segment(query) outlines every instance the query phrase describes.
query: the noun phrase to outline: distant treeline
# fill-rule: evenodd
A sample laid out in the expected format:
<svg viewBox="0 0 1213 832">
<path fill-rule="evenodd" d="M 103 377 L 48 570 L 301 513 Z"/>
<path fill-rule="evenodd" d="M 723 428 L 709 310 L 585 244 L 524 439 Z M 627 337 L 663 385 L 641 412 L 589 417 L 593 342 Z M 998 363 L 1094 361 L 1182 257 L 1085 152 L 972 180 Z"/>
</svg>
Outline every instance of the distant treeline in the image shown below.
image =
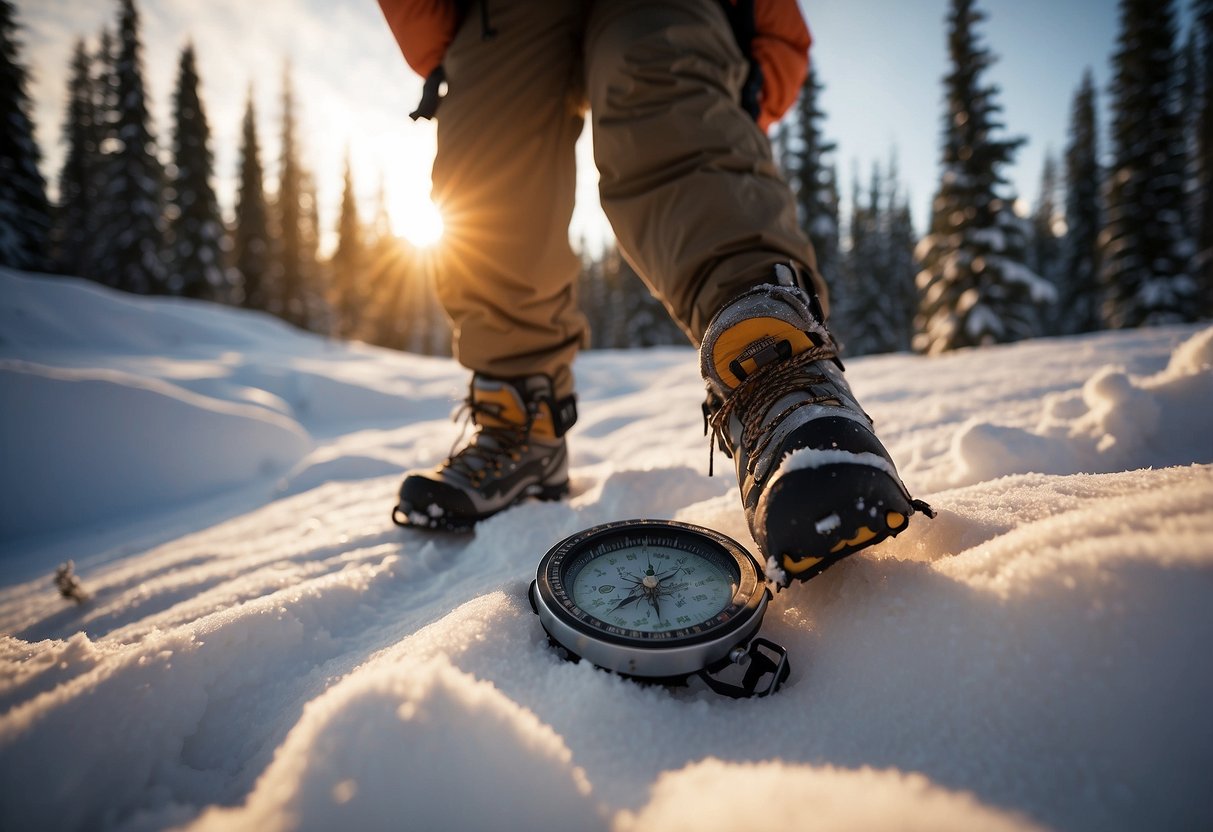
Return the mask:
<svg viewBox="0 0 1213 832">
<path fill-rule="evenodd" d="M 1095 87 L 1089 70 L 1076 89 L 1066 154 L 1045 160 L 1040 199 L 1028 217 L 1019 215 L 1003 172 L 1024 139 L 1006 134 L 996 87 L 984 79 L 995 60 L 977 32 L 985 17 L 974 0 L 951 0 L 946 26 L 950 61 L 941 136 L 941 175 L 926 235 L 916 234 L 894 153 L 863 182 L 853 175 L 849 217 L 841 218 L 835 146 L 825 138 L 816 68 L 806 81 L 795 110 L 772 134 L 774 156 L 797 197 L 801 221 L 833 299 L 831 321 L 849 355 L 912 349 L 932 353 L 1035 336 L 1208 319 L 1213 308 L 1213 0 L 1191 0 L 1194 25 L 1181 43 L 1173 0 L 1120 0 L 1120 33 L 1110 88 L 1111 148 L 1100 149 Z M 417 250 L 391 233 L 382 186 L 369 222 L 361 221 L 348 156 L 337 246 L 330 258 L 321 257 L 315 178 L 302 159 L 290 71 L 284 72 L 276 193 L 266 193 L 251 87 L 242 128 L 236 209 L 230 221 L 222 218 L 215 195 L 213 154 L 192 44 L 182 48 L 174 98 L 171 152 L 162 154 L 152 127 L 143 79 L 138 11 L 133 0 L 117 0 L 117 25 L 75 46 L 63 125 L 64 157 L 55 205 L 48 201 L 32 124 L 13 3 L 0 3 L 0 265 L 84 277 L 130 292 L 187 296 L 266 311 L 313 331 L 431 354 L 447 354 L 450 335 L 434 297 L 435 253 Z M 614 246 L 585 259 L 578 290 L 598 347 L 632 347 L 686 342 Z"/>
<path fill-rule="evenodd" d="M 816 77 L 807 80 L 796 111 L 773 135 L 776 156 L 799 198 L 803 225 L 813 242 L 820 268 L 835 297 L 831 321 L 850 355 L 911 349 L 933 353 L 960 347 L 1007 342 L 1028 337 L 1201 320 L 1213 317 L 1213 0 L 1192 0 L 1193 27 L 1181 45 L 1173 0 L 1120 0 L 1120 33 L 1110 88 L 1111 148 L 1100 149 L 1095 89 L 1089 69 L 1077 86 L 1064 159 L 1046 158 L 1039 200 L 1027 217 L 1018 215 L 1003 172 L 1024 139 L 1004 134 L 998 87 L 983 79 L 995 60 L 976 30 L 985 17 L 974 0 L 952 0 L 946 22 L 950 65 L 944 84 L 941 175 L 926 236 L 915 235 L 893 153 L 887 167 L 874 169 L 866 186 L 855 179 L 845 237 L 840 230 L 838 177 L 830 159 L 835 146 L 824 140 Z"/>
</svg>

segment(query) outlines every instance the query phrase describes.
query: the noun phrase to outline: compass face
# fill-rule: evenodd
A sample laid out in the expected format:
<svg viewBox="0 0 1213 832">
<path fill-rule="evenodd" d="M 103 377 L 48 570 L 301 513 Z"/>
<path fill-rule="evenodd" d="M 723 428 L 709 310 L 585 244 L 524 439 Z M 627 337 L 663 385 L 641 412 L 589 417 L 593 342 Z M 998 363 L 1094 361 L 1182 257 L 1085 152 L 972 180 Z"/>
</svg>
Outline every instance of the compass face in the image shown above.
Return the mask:
<svg viewBox="0 0 1213 832">
<path fill-rule="evenodd" d="M 601 621 L 619 628 L 648 633 L 667 632 L 686 628 L 712 620 L 730 605 L 738 586 L 737 569 L 732 562 L 694 546 L 679 546 L 672 540 L 664 545 L 648 535 L 624 535 L 591 550 L 589 557 L 576 565 L 576 574 L 568 584 L 573 602 L 578 607 Z"/>
<path fill-rule="evenodd" d="M 698 648 L 706 644 L 711 654 L 739 633 L 751 632 L 760 619 L 767 595 L 757 563 L 738 543 L 711 530 L 673 521 L 634 520 L 605 524 L 571 536 L 555 546 L 539 563 L 534 593 L 537 611 L 549 633 L 575 654 L 587 656 L 597 664 L 636 673 L 639 666 L 668 666 L 660 661 L 650 661 L 657 652 L 693 648 L 695 656 L 706 655 Z"/>
</svg>

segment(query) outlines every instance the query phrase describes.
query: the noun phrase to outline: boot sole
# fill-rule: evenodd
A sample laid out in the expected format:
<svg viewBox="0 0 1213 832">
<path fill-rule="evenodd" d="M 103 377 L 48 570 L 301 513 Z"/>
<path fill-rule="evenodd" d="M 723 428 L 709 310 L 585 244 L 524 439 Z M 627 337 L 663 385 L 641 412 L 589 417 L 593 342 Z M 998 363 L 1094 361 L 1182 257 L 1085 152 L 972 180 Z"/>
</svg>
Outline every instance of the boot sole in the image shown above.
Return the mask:
<svg viewBox="0 0 1213 832">
<path fill-rule="evenodd" d="M 766 530 L 765 539 L 759 542 L 763 552 L 773 558 L 789 580 L 806 581 L 854 553 L 896 536 L 907 528 L 915 507 L 892 477 L 885 471 L 862 464 L 836 464 L 809 469 L 797 469 L 780 474 L 768 485 L 756 511 L 755 527 Z"/>
<path fill-rule="evenodd" d="M 471 533 L 478 523 L 533 498 L 545 502 L 564 500 L 570 494 L 570 486 L 567 480 L 563 484 L 530 486 L 524 490 L 517 499 L 495 510 L 478 515 L 453 518 L 446 516 L 433 517 L 428 512 L 412 509 L 404 504 L 397 505 L 392 512 L 392 518 L 396 525 L 407 528 L 454 533 Z"/>
</svg>

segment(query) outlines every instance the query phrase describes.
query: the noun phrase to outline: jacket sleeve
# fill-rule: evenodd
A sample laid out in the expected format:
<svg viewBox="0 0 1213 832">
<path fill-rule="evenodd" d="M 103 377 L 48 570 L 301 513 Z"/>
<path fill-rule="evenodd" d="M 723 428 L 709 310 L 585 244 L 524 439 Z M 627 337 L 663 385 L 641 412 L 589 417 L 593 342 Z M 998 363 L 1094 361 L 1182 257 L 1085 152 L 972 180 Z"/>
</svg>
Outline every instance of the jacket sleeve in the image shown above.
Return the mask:
<svg viewBox="0 0 1213 832">
<path fill-rule="evenodd" d="M 457 29 L 458 17 L 453 0 L 379 0 L 379 5 L 409 67 L 426 79 L 440 65 Z"/>
<path fill-rule="evenodd" d="M 759 125 L 764 131 L 781 118 L 795 102 L 808 73 L 811 36 L 796 0 L 754 0 L 755 26 L 756 33 L 751 45 L 751 50 L 763 73 L 763 84 L 760 101 Z"/>
</svg>

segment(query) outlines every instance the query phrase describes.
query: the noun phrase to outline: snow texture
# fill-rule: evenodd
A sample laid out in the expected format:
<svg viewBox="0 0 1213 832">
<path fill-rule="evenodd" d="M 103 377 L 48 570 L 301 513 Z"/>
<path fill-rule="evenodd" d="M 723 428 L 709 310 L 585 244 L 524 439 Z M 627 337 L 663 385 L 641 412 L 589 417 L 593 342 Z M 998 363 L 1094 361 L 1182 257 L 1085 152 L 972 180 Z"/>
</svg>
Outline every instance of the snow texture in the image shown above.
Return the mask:
<svg viewBox="0 0 1213 832">
<path fill-rule="evenodd" d="M 936 506 L 940 516 L 773 597 L 761 633 L 789 649 L 792 677 L 775 697 L 739 702 L 715 696 L 696 680 L 686 688 L 646 687 L 556 656 L 524 597 L 540 555 L 566 534 L 605 521 L 644 516 L 703 523 L 753 547 L 731 477 L 707 478 L 696 355 L 683 348 L 584 355 L 576 367 L 583 417 L 571 435 L 573 497 L 565 503 L 527 503 L 482 523 L 473 536 L 396 529 L 387 516 L 403 469 L 441 460 L 457 431 L 447 417 L 467 378 L 453 362 L 325 342 L 252 314 L 187 301 L 124 297 L 80 282 L 0 273 L 0 395 L 4 399 L 2 504 L 25 507 L 4 521 L 0 576 L 0 828 L 52 830 L 540 829 L 601 830 L 873 829 L 1196 829 L 1213 827 L 1207 775 L 1213 764 L 1213 665 L 1213 450 L 1207 418 L 1213 399 L 1213 330 L 1187 326 L 1037 341 L 929 358 L 895 354 L 851 361 L 848 376 L 914 492 Z M 51 575 L 68 558 L 92 600 L 82 606 L 58 597 Z M 111 444 L 120 464 L 87 453 L 89 443 Z"/>
</svg>

